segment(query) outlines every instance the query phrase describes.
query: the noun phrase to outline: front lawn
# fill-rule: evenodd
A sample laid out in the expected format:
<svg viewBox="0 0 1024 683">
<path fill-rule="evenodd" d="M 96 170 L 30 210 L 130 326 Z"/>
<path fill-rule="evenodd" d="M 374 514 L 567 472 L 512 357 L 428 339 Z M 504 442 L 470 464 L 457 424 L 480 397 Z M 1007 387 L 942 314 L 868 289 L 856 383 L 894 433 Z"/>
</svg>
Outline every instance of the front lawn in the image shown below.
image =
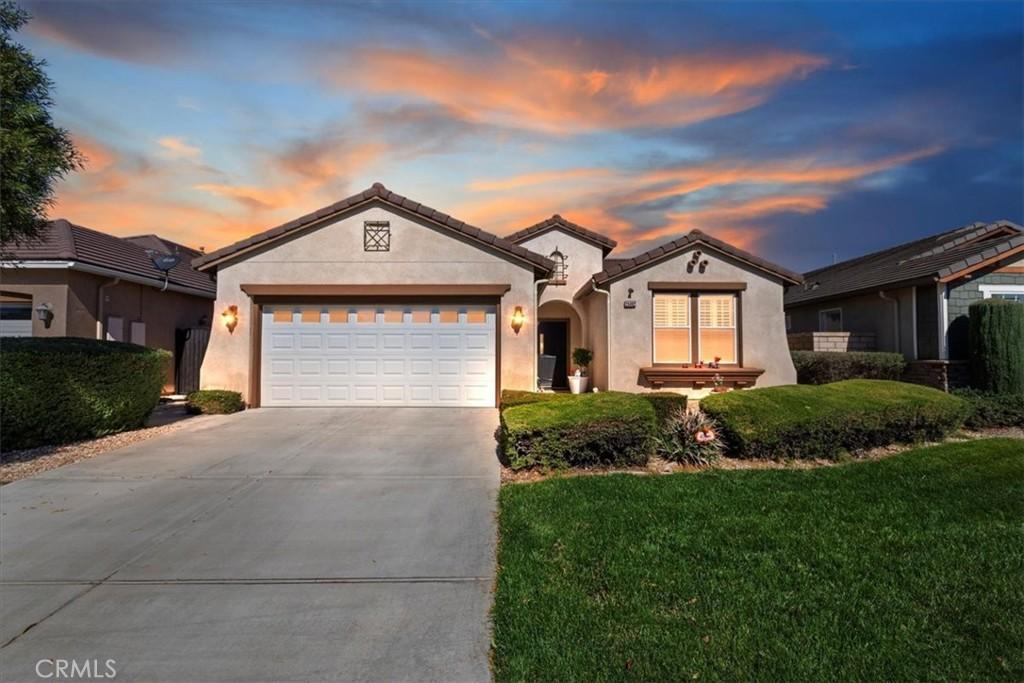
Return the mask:
<svg viewBox="0 0 1024 683">
<path fill-rule="evenodd" d="M 659 477 L 622 475 L 558 478 L 532 484 L 505 485 L 501 490 L 499 572 L 494 612 L 494 663 L 497 680 L 768 680 L 1020 680 L 1024 675 L 1024 441 L 993 439 L 917 449 L 888 459 L 809 470 L 712 471 Z"/>
</svg>

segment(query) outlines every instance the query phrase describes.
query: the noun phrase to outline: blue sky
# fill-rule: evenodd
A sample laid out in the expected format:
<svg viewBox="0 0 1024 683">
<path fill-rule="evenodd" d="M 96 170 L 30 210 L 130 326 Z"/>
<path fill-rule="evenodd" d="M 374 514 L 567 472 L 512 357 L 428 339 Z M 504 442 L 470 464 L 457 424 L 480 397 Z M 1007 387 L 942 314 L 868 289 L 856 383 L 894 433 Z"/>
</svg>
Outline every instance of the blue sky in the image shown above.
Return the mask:
<svg viewBox="0 0 1024 683">
<path fill-rule="evenodd" d="M 150 232 L 211 249 L 299 216 L 380 181 L 398 192 L 502 235 L 557 213 L 619 240 L 624 255 L 696 227 L 800 271 L 977 220 L 1024 220 L 1024 3 L 1010 3 L 525 3 L 67 3 L 50 1 L 24 4 L 35 17 L 18 38 L 46 61 L 57 87 L 55 118 L 70 130 L 89 159 L 87 169 L 61 184 L 53 213 L 90 227 L 123 235 Z"/>
</svg>

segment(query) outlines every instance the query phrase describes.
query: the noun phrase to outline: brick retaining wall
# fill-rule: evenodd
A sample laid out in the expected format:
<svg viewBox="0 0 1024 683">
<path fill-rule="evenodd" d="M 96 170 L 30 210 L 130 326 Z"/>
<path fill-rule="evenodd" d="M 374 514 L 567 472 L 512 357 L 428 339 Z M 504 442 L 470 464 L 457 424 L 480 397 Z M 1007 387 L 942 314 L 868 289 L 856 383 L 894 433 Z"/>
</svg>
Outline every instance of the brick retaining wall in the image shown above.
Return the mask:
<svg viewBox="0 0 1024 683">
<path fill-rule="evenodd" d="M 877 349 L 876 337 L 875 333 L 833 332 L 804 332 L 800 333 L 791 333 L 787 335 L 790 350 L 823 351 L 843 352 L 852 351 L 873 351 Z"/>
</svg>

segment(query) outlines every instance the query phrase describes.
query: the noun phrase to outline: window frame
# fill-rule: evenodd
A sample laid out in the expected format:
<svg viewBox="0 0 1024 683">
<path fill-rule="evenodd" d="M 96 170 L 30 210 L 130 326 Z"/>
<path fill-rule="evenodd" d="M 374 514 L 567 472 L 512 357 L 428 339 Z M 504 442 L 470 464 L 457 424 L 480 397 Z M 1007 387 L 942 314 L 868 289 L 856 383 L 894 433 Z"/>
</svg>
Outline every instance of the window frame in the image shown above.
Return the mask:
<svg viewBox="0 0 1024 683">
<path fill-rule="evenodd" d="M 699 313 L 700 300 L 702 296 L 720 297 L 727 296 L 732 299 L 732 309 L 733 327 L 709 327 L 705 329 L 714 330 L 732 330 L 734 346 L 733 353 L 733 360 L 719 363 L 723 366 L 739 366 L 740 357 L 739 346 L 739 297 L 737 293 L 713 292 L 702 291 L 694 293 L 697 301 L 697 333 L 695 343 L 698 361 L 714 362 L 714 358 L 706 359 L 701 357 L 700 334 L 703 328 L 700 322 Z"/>
<path fill-rule="evenodd" d="M 844 324 L 843 317 L 843 311 L 842 307 L 835 307 L 831 308 L 818 310 L 818 332 L 842 332 Z M 822 322 L 822 316 L 827 313 L 831 313 L 834 312 L 839 312 L 839 329 L 835 330 L 824 329 Z"/>
<path fill-rule="evenodd" d="M 1015 284 L 979 284 L 979 290 L 982 295 L 983 299 L 989 299 L 1003 295 L 1012 295 L 1017 296 L 1024 295 L 1024 284 L 1019 285 Z"/>
<path fill-rule="evenodd" d="M 652 366 L 671 367 L 685 365 L 693 368 L 702 360 L 713 363 L 713 359 L 701 359 L 700 354 L 700 336 L 699 301 L 701 295 L 718 296 L 731 296 L 733 300 L 733 312 L 735 328 L 709 328 L 713 329 L 735 329 L 734 337 L 735 361 L 719 363 L 723 367 L 743 368 L 742 301 L 742 290 L 715 289 L 696 289 L 690 290 L 660 289 L 651 291 L 651 316 L 650 320 L 651 340 L 651 356 Z M 686 296 L 689 304 L 688 315 L 690 339 L 690 361 L 657 361 L 655 334 L 655 314 L 656 300 L 658 296 Z"/>
<path fill-rule="evenodd" d="M 652 357 L 652 363 L 656 365 L 673 365 L 692 364 L 694 352 L 694 335 L 693 292 L 670 292 L 652 292 L 651 313 Z M 688 351 L 688 358 L 684 360 L 658 360 L 657 343 L 657 329 L 687 329 Z M 687 326 L 665 327 L 658 327 L 656 323 L 656 313 L 657 301 L 658 297 L 669 298 L 686 298 L 687 312 Z"/>
</svg>

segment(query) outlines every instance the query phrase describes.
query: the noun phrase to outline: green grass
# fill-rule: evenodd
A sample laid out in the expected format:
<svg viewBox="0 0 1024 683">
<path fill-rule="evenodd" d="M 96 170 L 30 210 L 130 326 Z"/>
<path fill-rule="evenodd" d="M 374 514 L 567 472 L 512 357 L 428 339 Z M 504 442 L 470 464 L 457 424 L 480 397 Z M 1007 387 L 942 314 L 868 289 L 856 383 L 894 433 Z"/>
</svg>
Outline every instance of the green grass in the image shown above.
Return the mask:
<svg viewBox="0 0 1024 683">
<path fill-rule="evenodd" d="M 494 611 L 494 667 L 498 681 L 702 680 L 773 681 L 1021 680 L 1024 675 L 1024 442 L 1004 438 L 920 448 L 888 459 L 811 470 L 709 471 L 701 474 L 646 477 L 623 475 L 553 479 L 533 484 L 507 485 L 501 489 L 499 571 Z"/>
</svg>

